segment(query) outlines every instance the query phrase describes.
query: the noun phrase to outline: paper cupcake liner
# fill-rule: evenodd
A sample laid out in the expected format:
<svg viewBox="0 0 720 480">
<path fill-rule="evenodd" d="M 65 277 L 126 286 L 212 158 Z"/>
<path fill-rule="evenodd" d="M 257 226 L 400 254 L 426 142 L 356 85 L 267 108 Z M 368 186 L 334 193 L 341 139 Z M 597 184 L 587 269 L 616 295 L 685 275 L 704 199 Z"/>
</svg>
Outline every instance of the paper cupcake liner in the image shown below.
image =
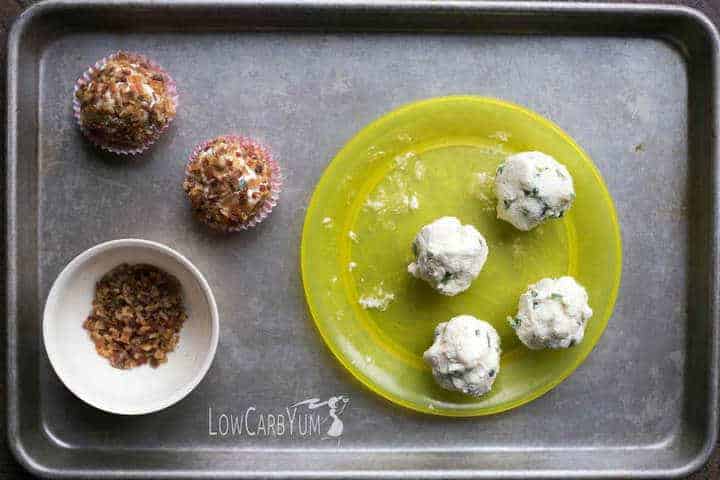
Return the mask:
<svg viewBox="0 0 720 480">
<path fill-rule="evenodd" d="M 119 51 L 101 59 L 87 69 L 80 78 L 76 81 L 73 91 L 73 113 L 77 123 L 84 136 L 92 143 L 99 148 L 114 154 L 132 156 L 141 154 L 157 141 L 168 128 L 174 119 L 175 115 L 169 118 L 167 123 L 150 139 L 142 146 L 137 148 L 127 149 L 120 148 L 111 145 L 107 145 L 102 137 L 89 130 L 82 125 L 80 112 L 81 106 L 77 96 L 77 91 L 83 86 L 92 80 L 92 74 L 105 66 L 107 62 L 112 60 L 121 53 L 134 57 L 141 61 L 146 63 L 164 77 L 167 88 L 167 94 L 176 106 L 176 112 L 179 105 L 179 97 L 176 84 L 173 78 L 160 66 L 143 55 L 130 52 L 123 52 Z"/>
<path fill-rule="evenodd" d="M 262 153 L 265 160 L 272 173 L 270 180 L 270 196 L 255 210 L 255 214 L 244 223 L 237 225 L 223 225 L 207 222 L 204 218 L 200 218 L 201 221 L 213 229 L 225 233 L 236 232 L 251 229 L 263 222 L 270 214 L 279 201 L 279 195 L 283 186 L 282 177 L 282 172 L 278 163 L 276 162 L 267 148 L 251 139 L 246 137 L 235 135 L 222 135 L 209 140 L 205 141 L 196 146 L 189 158 L 186 168 L 186 175 L 190 164 L 203 150 L 213 143 L 221 139 L 242 144 L 251 144 Z"/>
</svg>

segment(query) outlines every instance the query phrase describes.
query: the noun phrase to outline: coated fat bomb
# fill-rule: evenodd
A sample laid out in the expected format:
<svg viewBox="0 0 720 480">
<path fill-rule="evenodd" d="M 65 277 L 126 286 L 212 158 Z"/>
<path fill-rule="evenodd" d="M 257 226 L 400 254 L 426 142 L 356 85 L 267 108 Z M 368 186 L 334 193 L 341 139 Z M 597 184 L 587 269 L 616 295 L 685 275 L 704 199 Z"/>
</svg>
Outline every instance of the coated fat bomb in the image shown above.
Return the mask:
<svg viewBox="0 0 720 480">
<path fill-rule="evenodd" d="M 254 227 L 267 217 L 277 202 L 281 181 L 280 170 L 267 149 L 252 140 L 242 137 L 229 135 L 215 138 L 199 145 L 192 154 L 186 168 L 186 175 L 183 185 L 196 215 L 200 220 L 213 229 L 224 232 L 243 230 Z"/>
<path fill-rule="evenodd" d="M 118 154 L 134 154 L 141 153 L 157 140 L 167 128 L 176 115 L 177 95 L 175 84 L 171 77 L 160 67 L 141 55 L 120 51 L 98 62 L 86 72 L 76 83 L 73 105 L 75 116 L 82 131 L 92 142 L 101 148 Z"/>
</svg>

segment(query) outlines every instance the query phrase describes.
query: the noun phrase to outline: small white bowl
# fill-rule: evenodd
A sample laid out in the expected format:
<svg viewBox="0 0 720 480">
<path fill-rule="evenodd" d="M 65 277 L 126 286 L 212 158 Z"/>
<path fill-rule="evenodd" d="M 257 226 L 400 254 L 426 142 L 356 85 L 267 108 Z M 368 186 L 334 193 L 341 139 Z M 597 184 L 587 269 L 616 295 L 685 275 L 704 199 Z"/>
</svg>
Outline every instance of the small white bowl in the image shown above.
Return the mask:
<svg viewBox="0 0 720 480">
<path fill-rule="evenodd" d="M 149 241 L 137 239 L 121 239 L 100 244 L 80 254 L 65 267 L 53 284 L 45 306 L 43 322 L 43 334 L 45 346 L 50 362 L 61 381 L 79 398 L 92 406 L 110 413 L 136 415 L 158 411 L 176 403 L 192 391 L 207 373 L 216 352 L 219 332 L 219 322 L 216 302 L 205 278 L 186 258 L 167 246 Z M 96 282 L 105 274 L 122 263 L 153 265 L 175 276 L 181 284 L 184 302 L 188 317 L 180 333 L 180 341 L 174 352 L 168 354 L 168 361 L 157 368 L 146 365 L 126 370 L 117 369 L 97 353 L 88 333 L 82 325 L 91 312 Z"/>
</svg>

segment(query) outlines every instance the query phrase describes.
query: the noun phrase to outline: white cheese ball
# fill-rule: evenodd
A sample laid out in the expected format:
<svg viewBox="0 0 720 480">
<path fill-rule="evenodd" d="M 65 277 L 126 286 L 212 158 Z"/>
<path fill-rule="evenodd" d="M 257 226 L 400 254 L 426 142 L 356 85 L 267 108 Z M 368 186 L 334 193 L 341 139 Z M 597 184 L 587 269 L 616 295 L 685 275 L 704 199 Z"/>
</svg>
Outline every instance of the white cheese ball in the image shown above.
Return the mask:
<svg viewBox="0 0 720 480">
<path fill-rule="evenodd" d="M 499 372 L 500 354 L 500 339 L 495 329 L 486 322 L 469 315 L 462 315 L 453 318 L 448 322 L 440 323 L 436 328 L 434 342 L 424 354 L 424 361 L 431 366 L 433 375 L 438 384 L 446 389 L 478 397 L 490 391 Z"/>
<path fill-rule="evenodd" d="M 592 316 L 593 312 L 588 303 L 588 295 L 585 289 L 571 277 L 566 276 L 558 279 L 546 278 L 528 287 L 527 291 L 520 296 L 517 315 L 508 320 L 521 342 L 531 349 L 541 349 L 548 348 L 555 349 L 572 347 L 582 341 L 587 320 Z"/>
<path fill-rule="evenodd" d="M 540 152 L 523 152 L 508 157 L 505 162 L 498 167 L 495 182 L 495 191 L 497 199 L 497 217 L 510 223 L 521 231 L 529 231 L 549 219 L 562 217 L 571 206 L 575 196 L 572 178 L 565 166 L 559 163 L 552 157 Z"/>
<path fill-rule="evenodd" d="M 424 226 L 417 235 L 413 243 L 413 250 L 417 259 L 408 266 L 408 272 L 415 277 L 426 281 L 440 293 L 449 296 L 454 296 L 468 289 L 473 281 L 479 274 L 487 258 L 488 250 L 486 240 L 472 225 L 462 225 L 456 217 L 443 217 L 428 225 Z"/>
</svg>

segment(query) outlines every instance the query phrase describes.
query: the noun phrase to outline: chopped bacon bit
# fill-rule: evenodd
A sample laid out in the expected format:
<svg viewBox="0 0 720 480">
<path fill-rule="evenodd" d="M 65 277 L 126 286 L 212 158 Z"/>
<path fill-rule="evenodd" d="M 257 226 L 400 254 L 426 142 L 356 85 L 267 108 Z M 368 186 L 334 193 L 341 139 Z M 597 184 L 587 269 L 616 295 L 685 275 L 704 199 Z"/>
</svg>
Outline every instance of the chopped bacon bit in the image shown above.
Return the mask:
<svg viewBox="0 0 720 480">
<path fill-rule="evenodd" d="M 122 264 L 104 275 L 96 285 L 92 312 L 83 324 L 100 355 L 108 359 L 113 367 L 121 369 L 129 369 L 150 362 L 153 367 L 167 360 L 167 353 L 172 352 L 179 342 L 179 333 L 187 316 L 183 303 L 180 285 L 175 277 L 151 265 L 140 264 L 134 265 Z"/>
</svg>

